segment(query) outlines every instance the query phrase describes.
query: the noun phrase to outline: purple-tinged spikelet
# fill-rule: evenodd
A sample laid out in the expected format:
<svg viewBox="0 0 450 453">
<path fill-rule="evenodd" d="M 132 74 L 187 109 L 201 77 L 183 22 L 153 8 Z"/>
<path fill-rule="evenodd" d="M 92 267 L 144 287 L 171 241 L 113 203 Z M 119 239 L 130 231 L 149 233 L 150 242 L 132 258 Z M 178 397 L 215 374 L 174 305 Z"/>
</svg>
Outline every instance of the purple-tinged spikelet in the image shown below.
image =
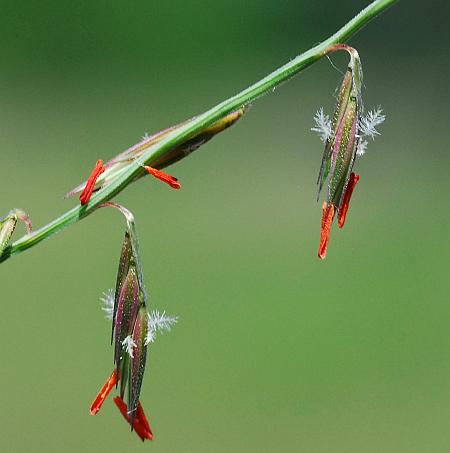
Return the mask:
<svg viewBox="0 0 450 453">
<path fill-rule="evenodd" d="M 381 107 L 363 117 L 363 107 L 361 94 L 362 80 L 362 70 L 360 58 L 356 50 L 344 44 L 337 44 L 330 47 L 326 52 L 327 54 L 339 50 L 346 50 L 350 56 L 350 60 L 339 90 L 332 120 L 324 113 L 322 108 L 314 115 L 315 125 L 311 130 L 318 133 L 320 138 L 325 144 L 324 152 L 317 182 L 318 186 L 318 198 L 323 187 L 327 181 L 327 198 L 323 206 L 321 235 L 318 253 L 319 258 L 324 259 L 326 255 L 331 226 L 337 212 L 339 228 L 343 227 L 348 209 L 351 195 L 359 177 L 352 171 L 356 156 L 360 156 L 365 153 L 368 143 L 363 137 L 375 138 L 379 133 L 375 128 L 385 120 Z"/>
</svg>

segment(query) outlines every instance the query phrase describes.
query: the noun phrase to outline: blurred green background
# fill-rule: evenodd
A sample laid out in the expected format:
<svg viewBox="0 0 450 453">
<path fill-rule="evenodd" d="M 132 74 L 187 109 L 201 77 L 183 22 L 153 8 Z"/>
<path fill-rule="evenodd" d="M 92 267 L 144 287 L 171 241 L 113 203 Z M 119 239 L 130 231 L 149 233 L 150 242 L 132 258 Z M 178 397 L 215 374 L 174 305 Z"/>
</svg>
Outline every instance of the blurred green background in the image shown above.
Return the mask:
<svg viewBox="0 0 450 453">
<path fill-rule="evenodd" d="M 153 443 L 142 446 L 109 399 L 97 417 L 89 417 L 89 405 L 113 367 L 109 323 L 103 319 L 98 296 L 114 284 L 125 223 L 116 212 L 103 210 L 1 266 L 0 452 L 110 452 L 151 450 L 161 452 L 306 452 L 310 453 L 447 452 L 450 444 L 450 401 L 449 206 L 449 119 L 448 2 L 401 1 L 349 41 L 360 51 L 364 67 L 366 107 L 382 105 L 388 117 L 381 134 L 355 166 L 362 178 L 355 192 L 345 229 L 333 228 L 326 262 L 316 259 L 322 206 L 315 199 L 322 144 L 310 130 L 314 113 L 322 104 L 329 113 L 341 76 L 325 59 L 257 103 L 244 120 L 168 171 L 180 178 L 184 188 L 177 193 L 149 178 L 131 186 L 116 199 L 135 212 L 151 306 L 180 316 L 180 323 L 151 347 L 141 398 L 156 437 Z M 335 31 L 369 2 L 301 1 L 80 1 L 0 2 L 1 213 L 18 206 L 28 211 L 38 228 L 75 204 L 61 196 L 85 178 L 98 158 L 108 159 L 149 133 L 191 117 L 242 89 Z M 346 56 L 333 56 L 334 64 L 344 70 Z"/>
</svg>

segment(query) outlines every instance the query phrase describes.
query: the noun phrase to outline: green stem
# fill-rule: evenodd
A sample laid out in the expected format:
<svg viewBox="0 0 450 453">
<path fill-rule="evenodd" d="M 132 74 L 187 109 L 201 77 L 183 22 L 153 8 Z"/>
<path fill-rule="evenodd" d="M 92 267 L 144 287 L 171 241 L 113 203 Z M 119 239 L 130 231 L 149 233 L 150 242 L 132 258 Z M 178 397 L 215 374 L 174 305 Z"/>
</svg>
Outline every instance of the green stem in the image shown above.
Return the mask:
<svg viewBox="0 0 450 453">
<path fill-rule="evenodd" d="M 370 20 L 396 2 L 396 0 L 375 0 L 328 39 L 300 55 L 262 79 L 234 96 L 189 121 L 185 125 L 169 134 L 161 141 L 147 150 L 140 159 L 132 163 L 111 183 L 93 195 L 89 203 L 84 206 L 77 206 L 33 233 L 24 236 L 5 249 L 0 257 L 1 263 L 10 257 L 32 247 L 55 233 L 89 215 L 101 204 L 111 199 L 120 192 L 131 182 L 144 173 L 143 164 L 150 165 L 166 152 L 182 143 L 232 112 L 250 103 L 292 77 L 317 61 L 325 55 L 329 46 L 346 41 L 349 37 L 366 25 Z"/>
</svg>

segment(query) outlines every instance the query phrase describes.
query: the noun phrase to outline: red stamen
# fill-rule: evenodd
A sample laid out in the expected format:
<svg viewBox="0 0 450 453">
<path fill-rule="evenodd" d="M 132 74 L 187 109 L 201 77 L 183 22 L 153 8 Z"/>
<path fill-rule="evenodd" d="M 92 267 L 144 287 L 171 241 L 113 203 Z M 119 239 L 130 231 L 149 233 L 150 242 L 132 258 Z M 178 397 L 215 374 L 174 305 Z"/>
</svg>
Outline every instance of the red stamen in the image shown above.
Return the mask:
<svg viewBox="0 0 450 453">
<path fill-rule="evenodd" d="M 91 406 L 90 410 L 90 414 L 93 415 L 97 414 L 106 398 L 110 392 L 117 382 L 117 374 L 115 369 L 104 385 L 101 389 Z"/>
<path fill-rule="evenodd" d="M 153 438 L 153 434 L 150 427 L 147 419 L 142 406 L 140 402 L 138 402 L 138 405 L 135 420 L 136 420 L 143 425 L 143 426 L 146 430 L 151 436 L 151 441 Z"/>
<path fill-rule="evenodd" d="M 321 226 L 321 232 L 320 243 L 318 253 L 318 257 L 323 260 L 326 256 L 330 232 L 331 227 L 334 216 L 334 204 L 327 205 L 325 201 L 323 205 L 323 210 Z"/>
<path fill-rule="evenodd" d="M 143 411 L 142 407 L 139 402 L 134 422 L 134 426 L 133 427 L 137 434 L 143 442 L 146 439 L 153 440 L 153 434 L 150 428 L 147 420 Z M 121 398 L 117 396 L 113 400 L 127 422 L 131 425 L 129 416 L 128 415 L 127 406 Z"/>
<path fill-rule="evenodd" d="M 98 160 L 94 168 L 89 177 L 85 187 L 79 198 L 82 206 L 83 205 L 87 204 L 91 197 L 95 187 L 96 182 L 99 176 L 105 171 L 105 167 L 103 165 L 103 160 Z"/>
<path fill-rule="evenodd" d="M 181 185 L 176 177 L 172 176 L 154 168 L 149 166 L 143 166 L 147 172 L 156 178 L 166 183 L 175 189 L 180 189 Z"/>
<path fill-rule="evenodd" d="M 342 229 L 345 223 L 346 217 L 348 211 L 349 205 L 353 190 L 359 180 L 360 176 L 355 174 L 352 172 L 350 176 L 341 206 L 339 209 L 338 226 Z"/>
</svg>

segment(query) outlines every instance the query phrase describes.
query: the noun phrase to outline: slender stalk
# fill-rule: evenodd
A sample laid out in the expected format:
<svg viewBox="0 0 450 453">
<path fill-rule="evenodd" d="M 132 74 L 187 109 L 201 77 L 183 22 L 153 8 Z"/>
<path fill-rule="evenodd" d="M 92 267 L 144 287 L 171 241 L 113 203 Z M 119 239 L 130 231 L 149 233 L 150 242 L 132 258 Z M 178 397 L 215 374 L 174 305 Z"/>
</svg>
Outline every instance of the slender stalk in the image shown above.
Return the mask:
<svg viewBox="0 0 450 453">
<path fill-rule="evenodd" d="M 294 76 L 324 56 L 331 45 L 344 42 L 377 15 L 395 3 L 398 0 L 375 0 L 339 30 L 323 42 L 303 53 L 254 84 L 229 99 L 224 101 L 188 122 L 182 127 L 167 135 L 167 137 L 147 150 L 140 159 L 132 163 L 110 184 L 94 194 L 88 204 L 75 207 L 41 228 L 30 234 L 24 236 L 6 248 L 0 258 L 1 263 L 10 257 L 32 247 L 57 232 L 89 215 L 101 204 L 111 199 L 120 192 L 130 183 L 145 172 L 141 165 L 150 165 L 166 152 L 223 118 L 231 112 L 248 104 Z"/>
</svg>

